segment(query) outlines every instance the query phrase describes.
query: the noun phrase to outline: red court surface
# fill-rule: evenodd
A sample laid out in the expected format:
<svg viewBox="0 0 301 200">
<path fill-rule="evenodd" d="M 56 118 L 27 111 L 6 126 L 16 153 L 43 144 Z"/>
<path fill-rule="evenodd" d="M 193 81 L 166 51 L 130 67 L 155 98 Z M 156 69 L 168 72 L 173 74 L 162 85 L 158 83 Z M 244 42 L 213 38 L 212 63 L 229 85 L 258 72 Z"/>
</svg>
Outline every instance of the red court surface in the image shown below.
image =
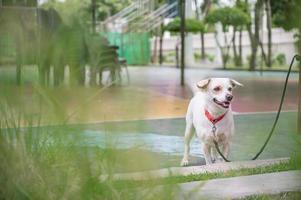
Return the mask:
<svg viewBox="0 0 301 200">
<path fill-rule="evenodd" d="M 182 87 L 179 86 L 180 80 L 179 81 L 180 75 L 179 69 L 162 67 L 149 67 L 145 68 L 130 68 L 130 73 L 132 78 L 131 85 L 141 88 L 145 90 L 163 95 L 187 100 L 188 102 L 193 95 L 188 84 L 193 84 L 193 83 L 208 77 L 228 77 L 236 79 L 245 86 L 241 88 L 237 88 L 234 92 L 235 98 L 233 102 L 232 109 L 236 112 L 240 113 L 251 112 L 267 112 L 276 111 L 279 105 L 286 73 L 282 72 L 265 72 L 261 76 L 259 72 L 237 71 L 211 70 L 193 69 L 189 68 L 185 70 L 186 82 L 186 86 Z M 285 99 L 283 107 L 283 110 L 297 110 L 298 94 L 298 73 L 292 73 L 288 85 Z"/>
</svg>

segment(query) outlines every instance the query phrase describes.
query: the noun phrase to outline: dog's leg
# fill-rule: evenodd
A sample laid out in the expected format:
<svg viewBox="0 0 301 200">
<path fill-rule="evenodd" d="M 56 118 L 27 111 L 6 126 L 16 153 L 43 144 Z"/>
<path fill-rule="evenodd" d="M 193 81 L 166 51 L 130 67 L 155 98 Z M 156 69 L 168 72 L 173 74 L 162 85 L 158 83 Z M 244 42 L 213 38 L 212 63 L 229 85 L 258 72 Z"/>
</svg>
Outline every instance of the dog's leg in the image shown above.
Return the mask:
<svg viewBox="0 0 301 200">
<path fill-rule="evenodd" d="M 183 158 L 181 162 L 181 166 L 187 166 L 189 163 L 188 158 L 189 160 L 190 143 L 191 140 L 193 135 L 193 125 L 191 120 L 186 120 L 186 124 L 184 140 L 184 154 Z"/>
<path fill-rule="evenodd" d="M 230 147 L 230 146 L 229 142 L 225 142 L 223 145 L 223 155 L 227 158 L 228 158 Z"/>
<path fill-rule="evenodd" d="M 212 160 L 213 163 L 218 162 L 218 153 L 215 147 L 216 146 L 212 146 L 211 148 L 211 152 Z"/>
<path fill-rule="evenodd" d="M 210 145 L 206 144 L 203 144 L 203 151 L 206 163 L 206 166 L 208 164 L 212 164 L 211 151 L 210 153 L 211 148 Z"/>
</svg>

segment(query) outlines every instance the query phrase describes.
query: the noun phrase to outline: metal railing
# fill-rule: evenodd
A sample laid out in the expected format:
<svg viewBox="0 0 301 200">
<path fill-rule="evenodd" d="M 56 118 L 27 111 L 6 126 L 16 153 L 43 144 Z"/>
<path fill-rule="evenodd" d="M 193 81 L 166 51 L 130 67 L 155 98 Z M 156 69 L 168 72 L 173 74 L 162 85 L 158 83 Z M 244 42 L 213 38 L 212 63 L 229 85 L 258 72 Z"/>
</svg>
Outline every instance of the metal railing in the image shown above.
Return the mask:
<svg viewBox="0 0 301 200">
<path fill-rule="evenodd" d="M 157 9 L 153 11 L 151 4 L 153 3 L 152 0 L 138 0 L 118 13 L 112 16 L 103 22 L 101 24 L 102 28 L 109 27 L 111 31 L 117 31 L 117 30 L 126 32 L 130 30 L 139 32 L 141 30 L 146 31 L 150 31 L 154 29 L 162 24 L 165 18 L 171 18 L 176 16 L 178 12 L 176 8 L 177 6 L 177 2 L 170 4 L 164 4 Z M 137 20 L 137 22 L 133 21 Z"/>
</svg>

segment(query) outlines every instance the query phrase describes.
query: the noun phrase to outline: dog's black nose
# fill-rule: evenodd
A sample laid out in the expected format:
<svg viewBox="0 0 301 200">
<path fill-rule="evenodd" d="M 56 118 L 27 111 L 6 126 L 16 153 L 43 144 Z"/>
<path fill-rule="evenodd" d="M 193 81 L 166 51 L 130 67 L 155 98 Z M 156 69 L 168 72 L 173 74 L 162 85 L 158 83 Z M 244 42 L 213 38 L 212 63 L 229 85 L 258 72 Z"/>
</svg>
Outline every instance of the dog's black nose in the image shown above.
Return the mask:
<svg viewBox="0 0 301 200">
<path fill-rule="evenodd" d="M 227 101 L 231 101 L 233 99 L 233 95 L 229 94 L 227 94 L 226 97 Z"/>
</svg>

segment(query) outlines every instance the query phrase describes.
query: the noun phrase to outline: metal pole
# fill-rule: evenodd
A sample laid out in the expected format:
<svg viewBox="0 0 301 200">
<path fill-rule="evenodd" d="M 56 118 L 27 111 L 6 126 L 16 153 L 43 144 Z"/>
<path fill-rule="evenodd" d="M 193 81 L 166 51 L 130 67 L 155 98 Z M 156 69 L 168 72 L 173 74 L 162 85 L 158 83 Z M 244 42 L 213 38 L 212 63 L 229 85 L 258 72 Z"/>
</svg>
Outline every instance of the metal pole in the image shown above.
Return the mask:
<svg viewBox="0 0 301 200">
<path fill-rule="evenodd" d="M 181 71 L 181 86 L 184 86 L 185 82 L 184 81 L 184 76 L 185 60 L 185 0 L 180 0 L 180 6 L 181 22 L 181 26 L 180 30 L 181 34 L 181 67 L 180 65 Z"/>
</svg>

